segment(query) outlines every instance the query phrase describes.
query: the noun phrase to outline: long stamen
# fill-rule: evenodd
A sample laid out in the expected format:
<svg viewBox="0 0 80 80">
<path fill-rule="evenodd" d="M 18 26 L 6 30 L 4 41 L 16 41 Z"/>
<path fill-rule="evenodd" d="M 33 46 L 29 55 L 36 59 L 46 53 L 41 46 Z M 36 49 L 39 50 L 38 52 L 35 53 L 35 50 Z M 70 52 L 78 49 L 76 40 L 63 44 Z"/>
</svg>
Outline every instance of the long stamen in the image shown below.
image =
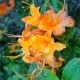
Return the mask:
<svg viewBox="0 0 80 80">
<path fill-rule="evenodd" d="M 3 56 L 3 57 L 11 59 L 14 59 L 22 57 L 24 54 L 23 52 L 22 54 L 20 54 L 16 56 Z"/>
<path fill-rule="evenodd" d="M 29 9 L 29 8 L 28 6 L 25 10 L 24 8 L 24 12 L 27 12 L 25 11 Z"/>
<path fill-rule="evenodd" d="M 16 37 L 21 38 L 23 37 L 21 35 L 17 35 L 9 34 L 3 34 L 6 35 L 8 37 L 13 37 L 18 38 Z"/>
<path fill-rule="evenodd" d="M 8 45 L 16 44 L 19 45 L 17 42 L 9 42 Z"/>
</svg>

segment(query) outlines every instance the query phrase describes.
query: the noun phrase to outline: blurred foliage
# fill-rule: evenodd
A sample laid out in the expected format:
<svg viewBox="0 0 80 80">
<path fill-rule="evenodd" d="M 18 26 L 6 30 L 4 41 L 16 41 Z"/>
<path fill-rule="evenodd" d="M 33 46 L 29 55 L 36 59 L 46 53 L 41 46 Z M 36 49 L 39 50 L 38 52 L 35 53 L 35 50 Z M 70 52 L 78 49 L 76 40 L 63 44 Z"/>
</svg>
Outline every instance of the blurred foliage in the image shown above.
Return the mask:
<svg viewBox="0 0 80 80">
<path fill-rule="evenodd" d="M 14 49 L 15 51 L 14 50 L 11 54 L 10 51 L 9 43 L 13 43 L 11 44 L 17 43 L 17 39 L 19 38 L 12 38 L 5 35 L 8 34 L 20 35 L 23 29 L 24 29 L 24 25 L 25 25 L 21 20 L 22 17 L 30 14 L 29 11 L 29 5 L 27 5 L 30 4 L 34 3 L 36 6 L 40 6 L 40 10 L 43 14 L 48 8 L 49 10 L 49 6 L 52 5 L 52 6 L 56 12 L 61 8 L 61 4 L 58 1 L 58 0 L 24 0 L 25 2 L 21 2 L 22 0 L 15 0 L 15 7 L 5 15 L 4 16 L 0 16 L 0 80 L 29 80 L 29 73 L 33 71 L 35 69 L 35 65 L 32 65 L 24 63 L 21 58 L 20 58 L 13 60 L 8 59 L 5 57 L 2 56 L 14 55 L 13 56 L 17 55 L 21 53 L 20 49 L 21 47 L 17 45 Z M 64 77 L 66 75 L 68 76 L 66 77 L 73 76 L 74 72 L 73 74 L 70 74 L 69 73 L 70 67 L 72 68 L 73 66 L 73 69 L 71 70 L 74 70 L 76 64 L 76 67 L 78 63 L 75 61 L 74 61 L 75 59 L 71 62 L 70 59 L 71 61 L 73 58 L 77 58 L 80 57 L 80 0 L 66 0 L 66 3 L 68 7 L 68 14 L 72 16 L 75 20 L 75 27 L 70 29 L 66 28 L 67 31 L 62 35 L 58 37 L 55 37 L 55 40 L 66 44 L 67 46 L 68 47 L 64 50 L 60 52 L 55 51 L 55 56 L 59 57 L 60 56 L 64 58 L 65 60 L 65 61 L 62 66 L 62 67 L 57 69 L 57 76 L 49 70 L 45 69 L 43 69 L 43 71 L 40 75 L 37 80 L 59 80 L 58 77 L 61 79 L 61 75 Z M 5 0 L 0 0 L 0 3 L 5 2 L 7 1 Z M 68 79 L 63 78 L 63 80 L 74 80 L 70 78 Z M 62 69 L 63 70 L 64 70 L 63 73 L 67 73 L 63 75 L 62 74 Z M 80 78 L 78 79 L 73 79 L 76 80 L 80 80 Z M 63 0 L 61 0 L 59 1 L 63 2 Z M 64 68 L 65 64 L 67 66 Z M 79 73 L 75 74 L 78 75 L 79 75 Z M 29 4 L 26 4 L 26 2 L 28 3 Z M 70 63 L 68 63 L 69 61 L 70 61 Z M 72 73 L 72 71 L 71 71 L 70 73 Z"/>
</svg>

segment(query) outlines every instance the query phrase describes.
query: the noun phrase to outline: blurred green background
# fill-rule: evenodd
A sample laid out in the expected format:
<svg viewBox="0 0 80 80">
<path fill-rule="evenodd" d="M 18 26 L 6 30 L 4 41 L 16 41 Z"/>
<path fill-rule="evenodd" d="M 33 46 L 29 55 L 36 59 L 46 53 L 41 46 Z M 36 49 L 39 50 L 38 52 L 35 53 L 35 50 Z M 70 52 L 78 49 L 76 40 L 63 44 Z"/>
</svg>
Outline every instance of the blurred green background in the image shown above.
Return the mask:
<svg viewBox="0 0 80 80">
<path fill-rule="evenodd" d="M 59 1 L 63 3 L 65 1 L 61 0 L 57 1 L 59 0 L 23 0 L 26 2 L 24 3 L 22 3 L 22 0 L 15 0 L 15 7 L 6 14 L 1 16 L 0 17 L 0 80 L 30 80 L 28 79 L 30 70 L 34 69 L 34 64 L 31 65 L 29 64 L 24 63 L 21 58 L 16 59 L 12 60 L 14 59 L 9 59 L 5 57 L 2 56 L 10 56 L 8 55 L 14 56 L 19 54 L 22 53 L 21 48 L 21 47 L 17 45 L 17 42 L 18 38 L 10 37 L 6 36 L 9 34 L 16 35 L 21 35 L 21 33 L 24 28 L 25 22 L 24 24 L 21 20 L 21 18 L 30 14 L 29 9 L 29 5 L 27 3 L 32 4 L 33 2 L 36 6 L 40 6 L 40 10 L 43 14 L 48 8 L 49 10 L 49 6 L 52 5 L 52 6 L 56 12 L 60 10 L 61 8 L 61 4 L 60 6 Z M 57 75 L 61 80 L 62 71 L 64 67 L 67 63 L 69 61 L 74 58 L 76 58 L 80 57 L 80 0 L 65 0 L 66 2 L 68 14 L 74 18 L 75 22 L 75 27 L 70 29 L 66 28 L 67 32 L 66 32 L 62 35 L 58 37 L 55 37 L 55 40 L 61 42 L 65 42 L 63 43 L 67 44 L 67 48 L 64 50 L 60 52 L 55 51 L 55 56 L 58 57 L 60 56 L 64 58 L 65 60 L 65 61 L 62 66 L 62 67 L 57 69 Z M 0 0 L 0 4 L 7 2 L 5 3 L 7 3 L 10 1 L 8 0 Z M 42 76 L 37 80 L 43 80 Z M 50 80 L 50 78 L 48 79 L 44 79 L 46 80 Z M 57 80 L 59 79 L 55 79 L 53 80 Z"/>
</svg>

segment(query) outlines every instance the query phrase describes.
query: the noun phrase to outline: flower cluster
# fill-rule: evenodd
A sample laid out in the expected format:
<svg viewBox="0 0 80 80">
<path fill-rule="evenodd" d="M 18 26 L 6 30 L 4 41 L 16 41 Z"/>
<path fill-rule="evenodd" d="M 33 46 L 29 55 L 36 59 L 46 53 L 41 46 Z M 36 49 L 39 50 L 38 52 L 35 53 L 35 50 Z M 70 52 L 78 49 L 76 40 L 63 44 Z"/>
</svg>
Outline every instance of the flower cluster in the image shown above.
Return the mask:
<svg viewBox="0 0 80 80">
<path fill-rule="evenodd" d="M 74 23 L 74 21 L 71 17 L 66 15 L 66 13 L 64 9 L 61 10 L 57 13 L 56 14 L 52 8 L 51 8 L 44 13 L 42 15 L 39 11 L 39 8 L 34 6 L 33 4 L 29 6 L 31 7 L 30 8 L 31 16 L 29 16 L 22 18 L 22 21 L 26 23 L 26 26 L 22 33 L 22 38 L 19 38 L 18 42 L 20 42 L 18 43 L 22 46 L 22 50 L 24 54 L 23 56 L 23 60 L 27 63 L 31 63 L 36 62 L 42 64 L 43 64 L 45 60 L 45 65 L 47 64 L 49 66 L 53 68 L 55 68 L 60 67 L 62 63 L 62 59 L 58 58 L 60 59 L 56 62 L 56 57 L 55 59 L 54 53 L 56 50 L 59 51 L 64 50 L 62 49 L 66 48 L 66 45 L 58 42 L 55 42 L 53 37 L 52 36 L 52 35 L 57 36 L 61 35 L 64 31 L 65 33 L 65 27 L 73 27 Z M 33 28 L 34 27 L 36 28 Z"/>
</svg>

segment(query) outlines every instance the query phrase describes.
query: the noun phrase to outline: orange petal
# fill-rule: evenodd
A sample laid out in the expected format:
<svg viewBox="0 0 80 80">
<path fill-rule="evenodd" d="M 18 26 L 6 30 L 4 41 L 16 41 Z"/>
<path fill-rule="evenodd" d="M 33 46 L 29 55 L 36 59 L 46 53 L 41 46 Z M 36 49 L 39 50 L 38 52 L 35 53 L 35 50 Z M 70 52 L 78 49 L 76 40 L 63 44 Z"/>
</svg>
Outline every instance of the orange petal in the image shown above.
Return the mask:
<svg viewBox="0 0 80 80">
<path fill-rule="evenodd" d="M 56 14 L 57 18 L 64 19 L 67 15 L 65 11 L 63 10 L 61 10 Z"/>
<path fill-rule="evenodd" d="M 23 55 L 23 60 L 27 63 L 33 63 L 35 60 L 35 58 L 30 56 L 27 57 L 26 54 L 24 57 Z"/>
<path fill-rule="evenodd" d="M 69 27 L 73 27 L 74 25 L 74 21 L 71 17 L 67 17 L 65 23 L 66 21 L 66 26 Z"/>
<path fill-rule="evenodd" d="M 30 10 L 32 17 L 36 18 L 40 17 L 41 13 L 40 15 L 39 8 L 35 7 L 33 3 L 31 6 L 30 4 Z"/>
<path fill-rule="evenodd" d="M 34 17 L 28 16 L 21 19 L 23 22 L 30 24 L 29 25 L 37 26 L 39 21 L 38 20 L 33 18 Z"/>
<path fill-rule="evenodd" d="M 45 31 L 53 31 L 54 27 L 55 28 L 54 24 L 53 19 L 50 15 L 42 15 L 39 22 L 38 28 Z"/>
<path fill-rule="evenodd" d="M 45 55 L 49 54 L 53 54 L 54 48 L 53 50 L 53 45 L 52 44 L 48 44 L 50 45 L 46 46 L 45 50 L 42 52 L 47 54 Z"/>
<path fill-rule="evenodd" d="M 34 29 L 31 33 L 31 34 L 36 35 L 42 35 L 46 32 L 45 31 L 38 29 Z"/>
<path fill-rule="evenodd" d="M 45 59 L 46 59 L 46 63 L 51 67 L 54 67 L 54 58 L 53 54 L 46 54 Z"/>
<path fill-rule="evenodd" d="M 54 52 L 55 50 L 60 51 L 65 48 L 66 48 L 66 45 L 58 42 L 56 44 L 55 42 L 53 46 Z"/>
<path fill-rule="evenodd" d="M 30 28 L 31 30 L 31 26 L 29 25 L 27 26 L 26 26 L 22 33 L 22 35 L 25 40 L 29 40 L 31 33 Z"/>
<path fill-rule="evenodd" d="M 38 36 L 34 36 L 30 39 L 31 41 L 30 40 L 31 43 L 33 48 L 38 49 L 42 51 L 43 51 L 43 50 L 47 45 L 47 44 L 50 42 L 46 40 L 47 38 L 43 36 L 37 35 Z M 45 40 L 45 38 L 46 38 L 46 39 Z"/>
<path fill-rule="evenodd" d="M 61 67 L 62 66 L 62 62 L 66 61 L 62 58 L 60 56 L 57 62 L 54 62 L 55 69 L 56 68 Z"/>
<path fill-rule="evenodd" d="M 61 57 L 60 56 L 58 60 L 62 62 L 65 62 L 65 60 Z"/>
<path fill-rule="evenodd" d="M 23 48 L 27 48 L 28 44 L 28 41 L 24 40 L 20 38 L 19 37 L 18 42 Z"/>
<path fill-rule="evenodd" d="M 29 30 L 30 32 L 31 26 L 27 26 L 23 31 L 22 34 L 24 37 L 27 33 L 28 35 Z"/>
<path fill-rule="evenodd" d="M 74 20 L 70 17 L 66 17 L 62 20 L 61 21 L 57 26 L 61 26 L 68 27 L 73 27 L 74 25 Z"/>
<path fill-rule="evenodd" d="M 64 26 L 60 26 L 58 27 L 53 31 L 53 35 L 58 36 L 65 32 L 65 27 Z"/>
<path fill-rule="evenodd" d="M 63 62 L 55 62 L 54 64 L 54 68 L 58 68 L 61 67 L 62 63 Z"/>
</svg>

